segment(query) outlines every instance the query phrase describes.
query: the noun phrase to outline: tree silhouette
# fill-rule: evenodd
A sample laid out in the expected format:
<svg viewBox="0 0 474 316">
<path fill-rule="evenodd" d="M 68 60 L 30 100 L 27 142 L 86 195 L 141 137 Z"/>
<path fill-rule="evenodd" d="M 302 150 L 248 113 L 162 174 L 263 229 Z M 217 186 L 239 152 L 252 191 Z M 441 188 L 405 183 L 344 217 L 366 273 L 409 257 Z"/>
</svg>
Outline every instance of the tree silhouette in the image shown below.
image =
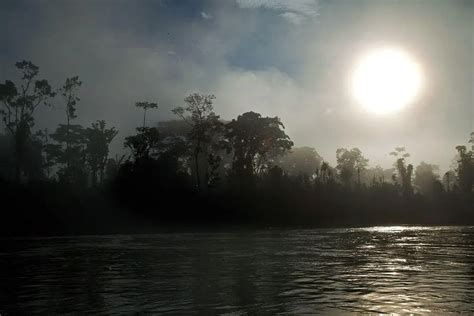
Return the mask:
<svg viewBox="0 0 474 316">
<path fill-rule="evenodd" d="M 203 95 L 195 93 L 185 98 L 186 106 L 173 109 L 172 112 L 179 117 L 191 127 L 190 132 L 188 134 L 188 139 L 193 152 L 194 172 L 198 191 L 206 190 L 209 180 L 209 172 L 208 167 L 214 168 L 215 164 L 219 162 L 219 158 L 214 155 L 210 156 L 212 147 L 219 146 L 219 139 L 222 134 L 223 126 L 219 119 L 219 116 L 214 113 L 213 102 L 215 95 Z"/>
<path fill-rule="evenodd" d="M 147 110 L 151 109 L 155 109 L 158 108 L 158 104 L 157 103 L 147 102 L 136 102 L 135 105 L 136 107 L 141 108 L 142 108 L 144 112 L 143 119 L 143 127 L 146 127 L 146 116 Z"/>
<path fill-rule="evenodd" d="M 57 173 L 58 177 L 61 182 L 72 184 L 76 184 L 80 186 L 86 184 L 87 176 L 85 156 L 85 149 L 86 145 L 85 140 L 85 129 L 80 125 L 64 124 L 60 124 L 57 128 L 54 133 L 50 134 L 50 138 L 55 142 L 46 145 L 46 153 L 51 161 L 58 167 Z"/>
<path fill-rule="evenodd" d="M 398 174 L 398 179 L 395 174 L 393 178 L 401 184 L 404 195 L 408 196 L 413 193 L 412 182 L 413 169 L 413 165 L 411 164 L 406 165 L 406 158 L 410 157 L 410 154 L 406 152 L 405 147 L 396 147 L 394 151 L 389 154 L 398 158 L 395 163 L 395 167 L 397 168 Z"/>
<path fill-rule="evenodd" d="M 226 140 L 229 148 L 233 153 L 233 169 L 236 175 L 245 181 L 249 181 L 253 176 L 266 170 L 269 166 L 270 158 L 276 157 L 283 154 L 292 148 L 293 143 L 283 130 L 284 126 L 278 117 L 263 117 L 259 114 L 254 112 L 246 112 L 230 122 L 226 126 Z"/>
<path fill-rule="evenodd" d="M 88 219 L 90 214 L 102 215 L 107 226 L 118 213 L 117 206 L 126 212 L 128 218 L 177 223 L 226 221 L 257 224 L 310 224 L 351 225 L 417 222 L 424 224 L 446 219 L 450 223 L 464 223 L 465 217 L 473 221 L 472 211 L 474 180 L 474 133 L 470 134 L 468 144 L 456 146 L 457 155 L 453 171 L 445 172 L 441 186 L 437 166 L 422 162 L 414 169 L 407 161 L 409 156 L 404 147 L 396 147 L 391 154 L 396 157 L 394 168 L 368 167 L 368 161 L 358 148 L 336 150 L 337 166 L 333 167 L 311 147 L 294 148 L 279 117 L 266 117 L 254 112 L 246 112 L 229 122 L 224 122 L 214 111 L 214 96 L 194 93 L 184 98 L 185 105 L 174 109 L 177 119 L 160 122 L 154 127 L 146 127 L 147 110 L 158 108 L 156 103 L 136 102 L 136 106 L 143 110 L 143 126 L 136 128 L 136 134 L 125 136 L 124 147 L 130 150 L 132 158 L 109 158 L 109 146 L 118 133 L 114 127 L 107 127 L 104 120 L 96 121 L 86 128 L 74 123 L 79 98 L 77 94 L 81 84 L 77 76 L 68 78 L 58 91 L 64 100 L 66 119 L 49 134 L 47 130 L 33 131 L 35 109 L 55 96 L 46 80 L 37 80 L 39 69 L 31 63 L 26 61 L 15 64 L 23 75 L 19 85 L 8 80 L 0 86 L 0 114 L 6 127 L 6 134 L 0 134 L 0 189 L 15 203 L 15 212 L 3 212 L 1 216 L 16 216 L 18 208 L 22 217 L 16 225 L 22 228 L 28 221 L 47 230 L 59 222 L 75 228 L 77 215 Z M 8 228 L 10 223 L 0 216 L 0 222 Z M 13 183 L 13 178 L 20 182 L 25 179 L 25 183 Z M 393 174 L 393 183 L 388 180 Z M 196 207 L 203 211 L 195 212 Z"/>
<path fill-rule="evenodd" d="M 3 107 L 0 111 L 2 118 L 6 128 L 13 137 L 14 141 L 15 165 L 15 179 L 19 182 L 21 178 L 23 169 L 25 162 L 25 154 L 32 137 L 31 129 L 34 125 L 34 113 L 39 105 L 49 105 L 48 100 L 56 95 L 46 79 L 38 80 L 39 68 L 31 62 L 24 60 L 15 64 L 16 68 L 20 71 L 22 76 L 19 88 L 10 80 L 6 80 L 4 84 L 0 84 L 0 97 Z"/>
<path fill-rule="evenodd" d="M 91 172 L 91 181 L 93 186 L 97 185 L 98 176 L 101 183 L 103 181 L 106 164 L 108 160 L 109 146 L 111 142 L 118 133 L 114 127 L 107 129 L 106 124 L 104 120 L 100 120 L 92 124 L 92 126 L 84 130 L 86 148 L 85 149 L 85 154 L 86 160 Z"/>
<path fill-rule="evenodd" d="M 281 156 L 276 162 L 288 175 L 292 176 L 305 175 L 309 177 L 313 176 L 317 171 L 321 164 L 322 160 L 321 156 L 317 153 L 315 149 L 311 147 L 300 147 L 298 148 L 293 148 L 288 152 Z"/>
<path fill-rule="evenodd" d="M 82 83 L 77 75 L 66 79 L 64 84 L 59 91 L 65 103 L 66 124 L 59 124 L 54 133 L 50 135 L 51 139 L 56 143 L 48 143 L 46 146 L 46 154 L 51 162 L 58 164 L 59 168 L 57 173 L 60 180 L 66 183 L 75 183 L 82 186 L 85 183 L 86 175 L 84 155 L 84 128 L 80 125 L 74 125 L 70 122 L 78 116 L 75 114 L 77 102 L 80 100 L 76 93 Z"/>
<path fill-rule="evenodd" d="M 458 182 L 461 189 L 464 193 L 469 193 L 473 190 L 474 182 L 474 149 L 468 151 L 467 146 L 459 145 L 455 148 L 458 152 L 457 168 L 456 169 Z M 469 143 L 472 143 L 474 147 L 474 133 L 471 133 Z"/>
<path fill-rule="evenodd" d="M 439 175 L 438 173 L 439 167 L 435 165 L 429 164 L 424 162 L 420 162 L 420 164 L 416 167 L 415 172 L 414 183 L 419 192 L 427 196 L 432 196 L 435 192 L 437 184 L 441 185 L 439 181 Z"/>
<path fill-rule="evenodd" d="M 74 76 L 76 77 L 67 78 L 63 86 L 59 90 L 64 99 L 65 103 L 66 123 L 66 139 L 65 141 L 67 150 L 69 147 L 69 138 L 68 140 L 69 133 L 70 121 L 78 116 L 74 113 L 76 112 L 76 107 L 77 103 L 80 99 L 76 95 L 77 90 L 81 86 L 82 82 L 80 81 L 78 76 Z"/>
<path fill-rule="evenodd" d="M 150 128 L 146 127 L 146 113 L 148 109 L 155 109 L 158 107 L 157 103 L 144 101 L 140 102 L 136 102 L 135 105 L 138 108 L 142 108 L 144 112 L 143 121 L 143 126 L 136 128 L 138 134 L 125 137 L 124 146 L 125 147 L 129 148 L 134 158 L 135 162 L 145 159 L 150 158 L 154 153 L 160 141 L 160 135 L 158 130 L 155 126 Z"/>
<path fill-rule="evenodd" d="M 367 185 L 379 185 L 384 183 L 385 181 L 385 176 L 386 170 L 385 170 L 381 167 L 378 165 L 376 166 L 371 168 L 367 168 L 363 174 L 361 182 Z"/>
<path fill-rule="evenodd" d="M 337 168 L 343 182 L 348 185 L 354 182 L 355 175 L 357 175 L 357 182 L 360 186 L 361 180 L 361 172 L 365 171 L 368 163 L 368 159 L 363 156 L 361 151 L 357 148 L 352 148 L 350 151 L 344 148 L 340 148 L 336 150 Z"/>
<path fill-rule="evenodd" d="M 135 161 L 152 157 L 157 149 L 160 142 L 160 134 L 157 128 L 139 127 L 141 128 L 137 128 L 137 135 L 127 136 L 125 139 L 124 146 L 130 149 Z"/>
<path fill-rule="evenodd" d="M 471 146 L 471 149 L 474 153 L 474 132 L 471 132 L 470 137 L 469 143 L 473 144 Z"/>
<path fill-rule="evenodd" d="M 331 168 L 328 162 L 324 161 L 321 164 L 320 168 L 317 170 L 316 177 L 316 181 L 320 184 L 326 184 L 332 175 L 331 172 Z"/>
<path fill-rule="evenodd" d="M 452 191 L 455 185 L 456 174 L 455 171 L 451 170 L 448 170 L 443 176 L 443 182 L 446 192 L 448 192 Z"/>
</svg>

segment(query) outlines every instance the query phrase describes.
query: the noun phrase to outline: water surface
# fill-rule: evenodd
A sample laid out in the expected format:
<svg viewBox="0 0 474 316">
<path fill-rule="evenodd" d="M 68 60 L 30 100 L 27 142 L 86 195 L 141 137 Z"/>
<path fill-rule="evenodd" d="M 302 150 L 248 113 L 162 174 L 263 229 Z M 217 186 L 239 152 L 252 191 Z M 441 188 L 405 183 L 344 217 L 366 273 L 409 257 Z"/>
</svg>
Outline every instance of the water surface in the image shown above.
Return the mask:
<svg viewBox="0 0 474 316">
<path fill-rule="evenodd" d="M 142 312 L 163 313 L 248 314 L 355 312 L 411 312 L 415 313 L 438 312 L 474 312 L 474 227 L 375 227 L 351 229 L 280 230 L 243 231 L 228 233 L 173 233 L 150 235 L 92 236 L 74 237 L 0 239 L 0 311 L 1 315 L 40 313 L 94 313 L 107 312 L 117 314 Z"/>
</svg>

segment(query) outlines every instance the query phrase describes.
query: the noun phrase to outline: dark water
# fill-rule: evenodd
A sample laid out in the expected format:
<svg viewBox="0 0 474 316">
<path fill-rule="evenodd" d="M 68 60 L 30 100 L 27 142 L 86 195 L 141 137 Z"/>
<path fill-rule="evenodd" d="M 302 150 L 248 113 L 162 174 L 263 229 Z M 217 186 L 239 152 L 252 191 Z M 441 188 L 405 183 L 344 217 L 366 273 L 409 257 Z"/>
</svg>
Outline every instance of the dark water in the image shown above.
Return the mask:
<svg viewBox="0 0 474 316">
<path fill-rule="evenodd" d="M 97 236 L 61 238 L 0 239 L 0 311 L 1 315 L 16 314 L 70 312 L 105 312 L 126 314 L 135 312 L 170 313 L 200 312 L 204 314 L 247 314 L 355 312 L 412 312 L 416 313 L 457 311 L 474 312 L 474 227 L 376 227 L 363 229 L 301 230 L 274 230 L 231 233 L 191 233 L 126 236 Z"/>
</svg>

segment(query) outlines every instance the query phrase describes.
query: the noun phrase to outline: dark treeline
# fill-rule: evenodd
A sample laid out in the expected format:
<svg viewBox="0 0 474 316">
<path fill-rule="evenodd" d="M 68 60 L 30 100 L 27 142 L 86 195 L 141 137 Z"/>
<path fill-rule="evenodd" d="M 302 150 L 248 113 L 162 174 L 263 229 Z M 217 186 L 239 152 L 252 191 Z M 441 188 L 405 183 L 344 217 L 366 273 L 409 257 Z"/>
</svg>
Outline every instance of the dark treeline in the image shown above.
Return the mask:
<svg viewBox="0 0 474 316">
<path fill-rule="evenodd" d="M 472 144 L 460 145 L 452 149 L 456 157 L 455 168 L 439 176 L 437 166 L 422 162 L 416 167 L 409 163 L 409 155 L 403 147 L 394 148 L 394 168 L 369 167 L 368 160 L 358 148 L 336 150 L 337 166 L 330 166 L 312 147 L 295 148 L 279 118 L 263 116 L 254 112 L 243 113 L 230 121 L 224 121 L 214 111 L 214 95 L 191 94 L 184 99 L 184 105 L 173 110 L 177 118 L 148 127 L 146 117 L 147 111 L 159 111 L 157 102 L 136 102 L 137 111 L 143 111 L 143 121 L 133 134 L 124 138 L 124 154 L 111 157 L 109 146 L 119 132 L 101 119 L 85 127 L 75 123 L 76 109 L 80 104 L 78 93 L 82 83 L 77 76 L 66 79 L 62 87 L 53 90 L 47 80 L 39 79 L 39 68 L 29 61 L 14 64 L 21 74 L 19 82 L 7 80 L 0 86 L 1 115 L 6 132 L 0 135 L 0 189 L 2 193 L 1 232 L 6 235 L 88 233 L 146 232 L 162 227 L 224 224 L 228 225 L 301 226 L 352 226 L 382 224 L 474 224 L 474 132 L 467 141 Z M 51 106 L 53 98 L 64 110 L 64 121 L 52 131 L 35 129 L 35 112 L 40 107 Z"/>
</svg>

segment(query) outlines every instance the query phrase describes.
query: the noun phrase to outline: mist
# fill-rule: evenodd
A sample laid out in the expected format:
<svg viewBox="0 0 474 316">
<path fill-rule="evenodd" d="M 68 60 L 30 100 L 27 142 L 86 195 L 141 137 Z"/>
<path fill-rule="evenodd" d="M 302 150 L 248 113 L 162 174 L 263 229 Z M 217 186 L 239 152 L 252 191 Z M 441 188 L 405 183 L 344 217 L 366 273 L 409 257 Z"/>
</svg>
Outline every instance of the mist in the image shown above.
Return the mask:
<svg viewBox="0 0 474 316">
<path fill-rule="evenodd" d="M 0 236 L 0 315 L 71 314 L 186 314 L 279 315 L 360 313 L 368 314 L 474 313 L 474 0 L 2 0 L 0 8 Z"/>
<path fill-rule="evenodd" d="M 453 148 L 464 141 L 474 125 L 473 76 L 473 4 L 468 1 L 419 1 L 415 2 L 376 1 L 340 2 L 318 1 L 248 1 L 192 1 L 99 1 L 8 1 L 1 5 L 9 10 L 1 11 L 3 47 L 0 51 L 1 68 L 0 81 L 15 76 L 12 64 L 19 59 L 32 59 L 40 68 L 41 76 L 48 79 L 54 87 L 59 87 L 67 76 L 78 75 L 83 81 L 78 109 L 78 122 L 84 124 L 96 119 L 105 119 L 121 132 L 112 144 L 113 152 L 123 152 L 122 139 L 140 124 L 140 114 L 133 108 L 134 101 L 153 100 L 159 104 L 159 110 L 149 114 L 149 123 L 173 118 L 171 109 L 182 104 L 185 96 L 193 92 L 216 94 L 215 110 L 226 121 L 245 111 L 254 110 L 262 114 L 280 117 L 296 146 L 312 146 L 328 161 L 335 163 L 335 149 L 341 147 L 359 147 L 370 160 L 371 165 L 391 166 L 392 160 L 388 154 L 396 146 L 405 146 L 415 164 L 424 159 L 448 169 L 454 156 L 453 151 L 440 151 L 439 148 Z M 351 72 L 358 57 L 373 48 L 385 44 L 399 46 L 412 54 L 420 64 L 426 79 L 420 97 L 400 113 L 383 117 L 372 116 L 354 102 L 348 87 Z M 57 100 L 54 108 L 40 110 L 37 128 L 51 128 L 62 120 L 61 102 Z"/>
</svg>

